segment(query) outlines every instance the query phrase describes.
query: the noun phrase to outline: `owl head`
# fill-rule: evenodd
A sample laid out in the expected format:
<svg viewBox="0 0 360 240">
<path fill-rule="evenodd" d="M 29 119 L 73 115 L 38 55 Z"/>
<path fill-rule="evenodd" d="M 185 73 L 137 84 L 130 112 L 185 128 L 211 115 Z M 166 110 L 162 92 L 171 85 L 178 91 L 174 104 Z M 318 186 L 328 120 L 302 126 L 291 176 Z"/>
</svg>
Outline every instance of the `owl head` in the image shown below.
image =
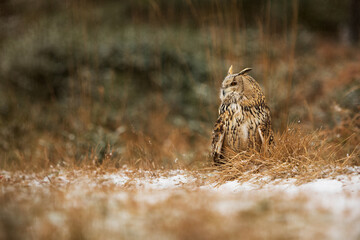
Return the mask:
<svg viewBox="0 0 360 240">
<path fill-rule="evenodd" d="M 231 65 L 228 71 L 228 73 L 224 80 L 223 80 L 220 92 L 220 98 L 222 102 L 226 97 L 232 95 L 236 95 L 236 97 L 242 100 L 246 100 L 250 101 L 255 100 L 261 97 L 262 93 L 259 84 L 247 73 L 253 69 L 247 67 L 238 73 L 233 73 L 233 69 Z"/>
</svg>

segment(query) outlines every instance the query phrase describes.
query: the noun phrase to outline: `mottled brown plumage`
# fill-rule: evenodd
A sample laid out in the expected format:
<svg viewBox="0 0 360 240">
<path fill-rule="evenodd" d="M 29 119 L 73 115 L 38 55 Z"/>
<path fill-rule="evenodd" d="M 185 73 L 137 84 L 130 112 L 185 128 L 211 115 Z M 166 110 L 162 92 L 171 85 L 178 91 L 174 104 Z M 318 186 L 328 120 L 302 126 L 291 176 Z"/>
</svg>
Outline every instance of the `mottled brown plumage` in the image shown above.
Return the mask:
<svg viewBox="0 0 360 240">
<path fill-rule="evenodd" d="M 231 66 L 227 75 L 222 83 L 220 94 L 221 104 L 219 108 L 219 116 L 215 124 L 212 139 L 212 156 L 215 163 L 219 163 L 223 162 L 224 156 L 228 156 L 227 151 L 239 152 L 253 148 L 260 152 L 261 147 L 266 141 L 271 145 L 273 142 L 273 134 L 271 128 L 271 121 L 270 110 L 266 103 L 265 97 L 259 85 L 248 73 L 251 69 L 247 68 L 233 75 Z"/>
</svg>

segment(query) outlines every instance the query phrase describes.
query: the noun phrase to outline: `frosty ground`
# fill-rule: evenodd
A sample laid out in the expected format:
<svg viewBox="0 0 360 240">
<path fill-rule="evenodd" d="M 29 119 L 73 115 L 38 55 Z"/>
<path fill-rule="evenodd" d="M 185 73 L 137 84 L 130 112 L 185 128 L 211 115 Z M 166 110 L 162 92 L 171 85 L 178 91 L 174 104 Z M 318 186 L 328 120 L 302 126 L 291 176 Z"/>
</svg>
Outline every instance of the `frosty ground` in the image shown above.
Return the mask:
<svg viewBox="0 0 360 240">
<path fill-rule="evenodd" d="M 10 172 L 0 171 L 1 191 L 0 224 L 0 239 L 161 239 L 297 239 L 360 239 L 360 168 L 348 168 L 348 174 L 324 179 L 319 179 L 299 185 L 294 179 L 276 180 L 255 178 L 245 182 L 231 181 L 221 184 L 215 181 L 217 172 L 206 172 L 179 170 L 165 171 L 147 171 L 124 169 L 109 172 L 101 169 L 75 170 L 54 169 L 50 171 L 37 173 Z"/>
</svg>

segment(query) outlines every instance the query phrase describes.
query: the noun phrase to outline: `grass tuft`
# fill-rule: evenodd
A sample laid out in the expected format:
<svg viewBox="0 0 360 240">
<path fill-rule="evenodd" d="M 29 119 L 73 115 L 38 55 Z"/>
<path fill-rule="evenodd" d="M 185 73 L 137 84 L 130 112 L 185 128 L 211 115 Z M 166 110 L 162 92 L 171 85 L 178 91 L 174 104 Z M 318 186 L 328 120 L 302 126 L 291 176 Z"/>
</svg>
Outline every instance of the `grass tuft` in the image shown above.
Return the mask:
<svg viewBox="0 0 360 240">
<path fill-rule="evenodd" d="M 360 151 L 359 144 L 353 145 L 352 152 L 345 152 L 344 144 L 355 141 L 359 136 L 356 134 L 350 134 L 345 140 L 338 141 L 339 135 L 335 133 L 342 129 L 344 135 L 349 134 L 349 127 L 356 128 L 352 125 L 348 125 L 332 131 L 327 130 L 307 131 L 297 124 L 292 124 L 282 133 L 275 134 L 276 145 L 274 147 L 264 146 L 260 153 L 252 149 L 238 153 L 229 151 L 229 153 L 224 160 L 224 164 L 218 167 L 220 173 L 218 177 L 221 183 L 230 180 L 237 179 L 241 181 L 245 181 L 253 178 L 264 181 L 269 181 L 278 179 L 295 178 L 298 183 L 308 182 L 312 180 L 331 176 L 335 174 L 343 173 L 347 167 L 359 165 L 359 161 Z"/>
</svg>

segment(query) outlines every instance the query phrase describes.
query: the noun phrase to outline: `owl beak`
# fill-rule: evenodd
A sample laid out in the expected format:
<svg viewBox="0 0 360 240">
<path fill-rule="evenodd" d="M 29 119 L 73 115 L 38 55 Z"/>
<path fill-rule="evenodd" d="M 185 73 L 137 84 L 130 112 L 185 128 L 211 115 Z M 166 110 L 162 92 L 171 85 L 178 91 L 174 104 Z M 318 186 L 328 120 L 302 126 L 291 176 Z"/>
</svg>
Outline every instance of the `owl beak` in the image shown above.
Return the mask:
<svg viewBox="0 0 360 240">
<path fill-rule="evenodd" d="M 222 95 L 224 98 L 225 94 L 225 90 L 222 90 Z"/>
</svg>

